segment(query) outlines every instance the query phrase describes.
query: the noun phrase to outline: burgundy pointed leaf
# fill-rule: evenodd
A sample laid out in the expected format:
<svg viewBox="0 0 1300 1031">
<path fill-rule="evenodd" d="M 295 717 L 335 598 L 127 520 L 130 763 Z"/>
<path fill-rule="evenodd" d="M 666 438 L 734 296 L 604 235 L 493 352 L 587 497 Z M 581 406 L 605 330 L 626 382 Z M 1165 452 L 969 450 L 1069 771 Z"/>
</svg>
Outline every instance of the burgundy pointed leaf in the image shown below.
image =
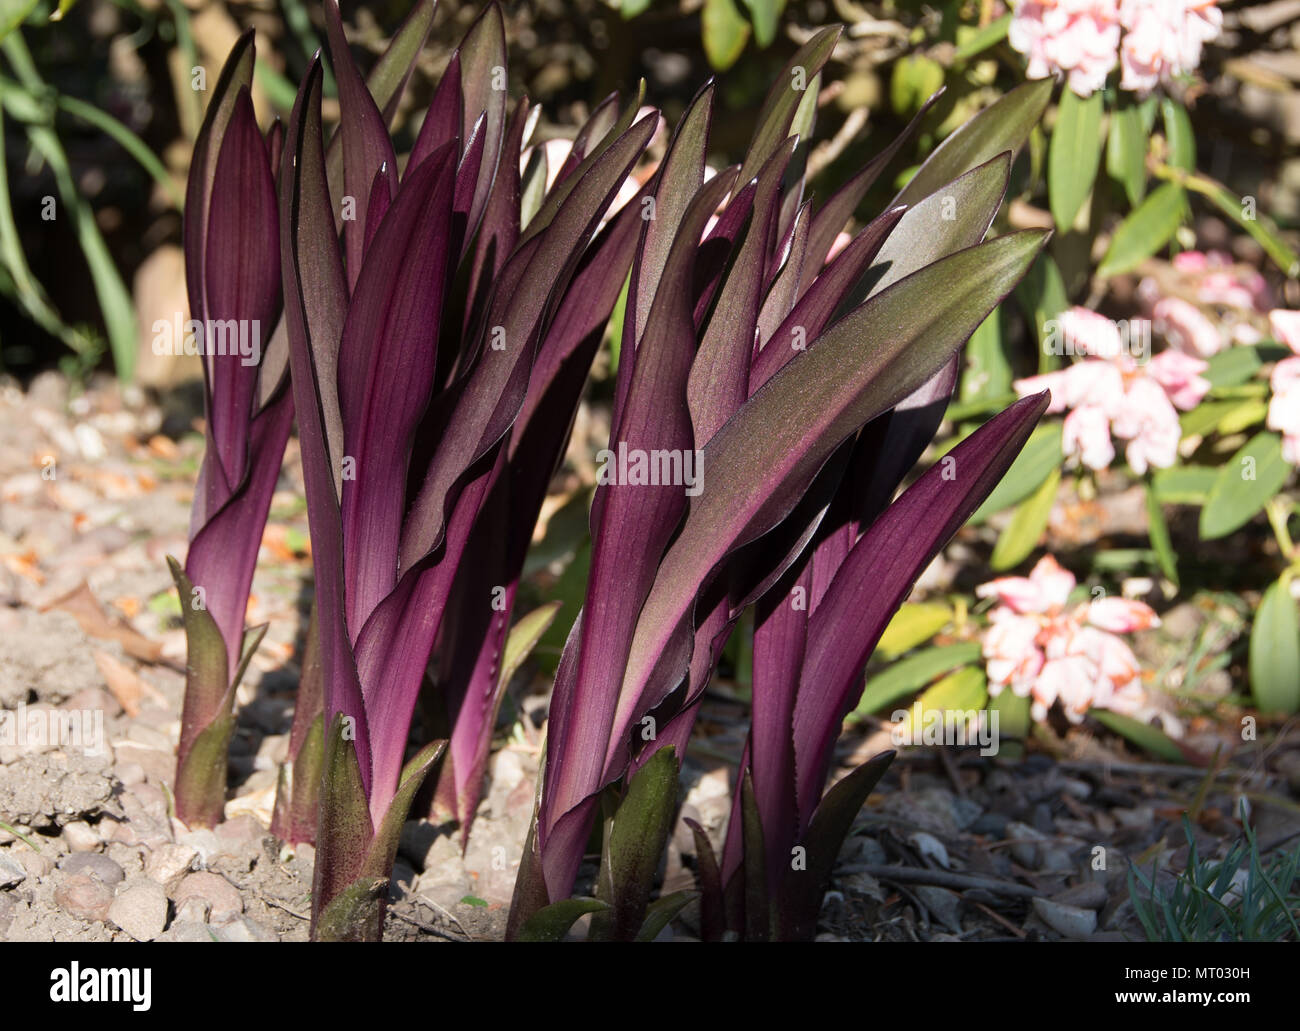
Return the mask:
<svg viewBox="0 0 1300 1031">
<path fill-rule="evenodd" d="M 495 170 L 501 157 L 506 125 L 507 102 L 505 25 L 499 4 L 493 2 L 486 7 L 471 27 L 459 49 L 462 107 L 461 124 L 467 127 L 475 124 L 481 115 L 485 117 L 483 163 L 486 168 Z M 493 184 L 492 175 L 477 178 L 474 195 L 468 207 L 468 236 L 472 236 L 476 230 Z"/>
<path fill-rule="evenodd" d="M 721 940 L 725 927 L 722 891 L 722 881 L 714 851 L 707 835 L 697 821 L 687 818 L 685 822 L 692 832 L 696 850 L 696 881 L 701 897 L 701 938 L 708 943 Z"/>
<path fill-rule="evenodd" d="M 202 601 L 221 631 L 228 653 L 228 669 L 234 669 L 239 660 L 247 604 L 260 543 L 293 417 L 292 398 L 286 390 L 275 403 L 255 418 L 249 429 L 249 449 L 256 457 L 241 488 L 206 522 L 191 543 L 186 560 L 186 570 L 194 585 L 203 588 Z"/>
<path fill-rule="evenodd" d="M 486 307 L 488 285 L 500 271 L 515 248 L 520 234 L 521 200 L 521 186 L 519 160 L 529 113 L 528 98 L 521 98 L 512 114 L 504 139 L 500 164 L 486 205 L 477 239 L 474 262 L 470 280 L 465 325 L 473 325 L 475 317 Z"/>
<path fill-rule="evenodd" d="M 757 338 L 755 350 L 765 345 L 775 330 L 791 312 L 799 296 L 802 269 L 805 263 L 810 223 L 810 204 L 805 203 L 796 213 L 787 244 L 781 251 L 782 261 L 768 290 L 757 320 Z"/>
<path fill-rule="evenodd" d="M 382 110 L 385 124 L 391 123 L 416 60 L 427 41 L 433 22 L 438 0 L 416 0 L 411 10 L 390 40 L 384 52 L 376 62 L 366 80 L 368 89 Z"/>
<path fill-rule="evenodd" d="M 997 484 L 1023 446 L 1047 405 L 1047 392 L 1021 400 L 956 446 L 888 508 L 851 550 L 809 624 L 807 652 L 794 718 L 794 743 L 800 812 L 811 813 L 819 796 L 840 722 L 861 691 L 860 672 L 890 618 L 928 563 Z"/>
<path fill-rule="evenodd" d="M 370 743 L 362 695 L 345 616 L 343 573 L 343 543 L 339 493 L 344 455 L 342 423 L 337 396 L 338 353 L 347 311 L 347 286 L 331 210 L 320 116 L 322 69 L 318 58 L 305 75 L 288 127 L 286 173 L 281 179 L 281 250 L 294 400 L 298 421 L 315 577 L 326 726 L 331 726 L 337 716 L 348 716 L 356 730 L 355 747 L 364 788 L 370 789 Z"/>
<path fill-rule="evenodd" d="M 201 322 L 205 319 L 206 307 L 205 268 L 209 222 L 209 206 L 222 142 L 241 90 L 251 87 L 255 52 L 253 31 L 249 30 L 240 37 L 226 60 L 213 91 L 195 144 L 186 194 L 186 212 L 183 229 L 187 287 L 192 318 Z"/>
<path fill-rule="evenodd" d="M 734 190 L 725 207 L 701 244 L 696 261 L 695 280 L 696 302 L 694 312 L 694 321 L 698 331 L 712 307 L 715 296 L 723 282 L 729 260 L 748 223 L 757 191 L 757 178 L 740 188 Z M 739 164 L 723 170 L 720 174 L 736 177 L 739 171 Z"/>
<path fill-rule="evenodd" d="M 391 38 L 384 52 L 375 63 L 366 79 L 367 88 L 382 112 L 385 126 L 391 124 L 416 61 L 428 38 L 432 26 L 437 0 L 417 0 L 410 12 Z M 339 196 L 344 182 L 342 135 L 335 132 L 326 149 L 326 167 L 331 196 Z M 334 216 L 339 217 L 337 209 Z"/>
<path fill-rule="evenodd" d="M 711 82 L 699 91 L 680 120 L 665 158 L 656 175 L 653 216 L 645 222 L 645 240 L 640 249 L 636 280 L 634 334 L 629 355 L 643 335 L 655 295 L 679 227 L 691 202 L 704 180 L 706 150 L 712 116 L 713 88 Z"/>
<path fill-rule="evenodd" d="M 397 183 L 397 162 L 384 117 L 349 52 L 337 0 L 324 0 L 325 20 L 333 71 L 338 85 L 343 115 L 338 132 L 342 140 L 344 176 L 341 206 L 349 285 L 355 289 L 361 271 L 368 203 L 374 177 L 383 168 L 390 179 L 390 193 L 395 192 Z"/>
<path fill-rule="evenodd" d="M 783 871 L 788 866 L 789 844 L 797 829 L 792 731 L 794 706 L 805 652 L 812 574 L 809 563 L 793 571 L 770 593 L 759 602 L 755 616 L 751 731 L 749 751 L 756 806 L 765 832 L 768 891 L 773 895 L 777 892 Z"/>
<path fill-rule="evenodd" d="M 750 375 L 750 393 L 755 392 L 781 367 L 820 335 L 854 284 L 858 281 L 904 213 L 904 208 L 893 208 L 880 216 L 855 236 L 853 240 L 813 282 L 755 357 Z"/>
<path fill-rule="evenodd" d="M 405 471 L 413 435 L 433 386 L 438 341 L 436 333 L 453 255 L 449 251 L 454 181 L 453 151 L 447 146 L 408 178 L 376 236 L 374 246 L 355 288 L 341 342 L 340 363 L 352 371 L 341 383 L 340 404 L 345 430 L 345 448 L 356 475 L 343 481 L 342 508 L 348 625 L 356 632 L 396 583 L 398 538 L 405 507 Z"/>
<path fill-rule="evenodd" d="M 615 727 L 616 739 L 638 712 L 654 705 L 676 681 L 672 667 L 658 670 L 668 683 L 651 682 L 668 648 L 690 616 L 696 588 L 729 553 L 775 526 L 792 508 L 831 452 L 858 427 L 896 404 L 941 368 L 1026 270 L 1045 242 L 1043 232 L 1025 231 L 971 248 L 934 263 L 882 292 L 833 327 L 768 381 L 704 447 L 703 466 L 729 470 L 725 478 L 713 478 L 693 504 L 683 529 L 664 558 L 654 586 L 646 600 L 628 659 Z"/>
<path fill-rule="evenodd" d="M 1012 90 L 950 135 L 935 150 L 892 203 L 914 206 L 953 179 L 1007 151 L 1016 153 L 1040 120 L 1053 92 L 1053 83 L 1047 79 L 1027 82 Z"/>
<path fill-rule="evenodd" d="M 829 26 L 818 31 L 796 53 L 777 77 L 758 117 L 756 130 L 743 164 L 739 179 L 742 184 L 754 176 L 789 135 L 798 109 L 810 87 L 814 88 L 814 80 L 829 59 L 842 31 L 841 26 Z"/>
<path fill-rule="evenodd" d="M 503 290 L 499 287 L 511 277 L 504 271 L 489 313 L 477 363 L 467 377 L 454 410 L 448 415 L 446 431 L 430 466 L 403 529 L 400 568 L 405 571 L 435 548 L 443 533 L 446 508 L 455 484 L 470 465 L 502 438 L 522 404 L 537 343 L 539 325 L 548 305 L 568 282 L 605 208 L 643 149 L 654 127 L 650 117 L 634 125 L 584 176 L 573 192 L 574 203 L 562 206 L 553 224 L 531 249 L 521 249 L 511 263 L 522 269 L 515 280 L 520 289 Z"/>
<path fill-rule="evenodd" d="M 906 127 L 885 149 L 872 159 L 821 206 L 815 208 L 808 247 L 808 259 L 801 276 L 801 293 L 809 289 L 813 281 L 820 273 L 837 236 L 843 230 L 859 204 L 904 143 L 911 138 L 920 122 L 943 93 L 942 88 L 924 103 Z"/>
<path fill-rule="evenodd" d="M 777 148 L 759 174 L 749 228 L 727 276 L 690 369 L 687 393 L 695 444 L 703 445 L 748 397 L 748 375 L 765 283 L 765 263 L 775 232 L 779 206 L 779 190 L 793 147 L 793 141 L 787 141 L 785 146 Z"/>
<path fill-rule="evenodd" d="M 461 86 L 460 58 L 458 53 L 453 53 L 431 101 L 408 162 L 408 170 L 414 170 L 443 145 L 459 139 L 462 133 Z"/>
<path fill-rule="evenodd" d="M 369 791 L 373 816 L 385 813 L 397 787 L 414 708 L 458 568 L 485 497 L 500 472 L 502 452 L 484 457 L 475 467 L 452 507 L 438 553 L 405 572 L 392 590 L 374 610 L 357 636 L 355 652 L 372 741 L 372 780 Z"/>
<path fill-rule="evenodd" d="M 615 474 L 597 491 L 606 495 L 600 518 L 602 531 L 594 537 L 589 585 L 584 610 L 584 633 L 599 646 L 584 649 L 575 667 L 573 684 L 555 682 L 557 696 L 572 691 L 572 700 L 552 716 L 551 738 L 561 743 L 548 767 L 548 789 L 543 796 L 543 826 L 550 826 L 566 810 L 599 788 L 604 764 L 602 745 L 609 740 L 614 714 L 612 706 L 639 611 L 659 557 L 677 525 L 688 499 L 681 483 L 626 483 L 618 471 L 624 454 L 676 453 L 682 463 L 693 448 L 693 434 L 684 402 L 692 352 L 691 274 L 697 241 L 708 218 L 731 184 L 714 178 L 700 191 L 685 215 L 658 289 L 635 364 L 618 440 L 612 440 L 605 466 Z M 582 714 L 570 724 L 568 714 Z"/>
<path fill-rule="evenodd" d="M 640 82 L 637 94 L 623 110 L 614 124 L 605 135 L 596 140 L 575 167 L 570 170 L 565 166 L 566 174 L 548 190 L 539 209 L 529 221 L 520 241 L 521 246 L 545 230 L 568 201 L 570 195 L 578 185 L 586 179 L 587 175 L 614 145 L 624 140 L 635 124 L 650 123 L 644 126 L 652 137 L 658 126 L 658 114 L 648 117 L 641 116 L 641 107 L 644 96 L 644 82 Z"/>
<path fill-rule="evenodd" d="M 204 276 L 207 311 L 202 340 L 212 385 L 211 433 L 227 482 L 233 486 L 244 479 L 248 454 L 248 429 L 253 413 L 262 343 L 269 340 L 278 314 L 280 299 L 275 187 L 248 91 L 244 89 L 237 95 L 219 155 L 211 194 Z"/>
<path fill-rule="evenodd" d="M 810 940 L 815 936 L 817 916 L 838 855 L 858 813 L 894 758 L 894 752 L 885 752 L 864 763 L 830 789 L 817 807 L 803 840 L 807 865 L 801 869 L 784 870 L 784 885 L 776 907 L 777 930 L 781 940 L 790 941 Z"/>
</svg>

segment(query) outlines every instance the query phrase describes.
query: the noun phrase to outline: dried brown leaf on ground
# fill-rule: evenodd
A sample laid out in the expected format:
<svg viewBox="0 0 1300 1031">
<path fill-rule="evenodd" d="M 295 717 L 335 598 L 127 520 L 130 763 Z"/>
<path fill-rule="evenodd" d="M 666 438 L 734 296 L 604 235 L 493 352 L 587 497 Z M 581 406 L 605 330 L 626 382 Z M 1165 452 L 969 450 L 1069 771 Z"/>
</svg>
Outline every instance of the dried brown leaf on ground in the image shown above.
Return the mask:
<svg viewBox="0 0 1300 1031">
<path fill-rule="evenodd" d="M 155 663 L 162 659 L 162 646 L 144 637 L 123 622 L 114 619 L 107 614 L 91 590 L 87 582 L 83 581 L 78 587 L 45 606 L 42 611 L 56 609 L 66 612 L 74 617 L 83 631 L 89 636 L 119 643 L 127 654 L 146 662 Z"/>
</svg>

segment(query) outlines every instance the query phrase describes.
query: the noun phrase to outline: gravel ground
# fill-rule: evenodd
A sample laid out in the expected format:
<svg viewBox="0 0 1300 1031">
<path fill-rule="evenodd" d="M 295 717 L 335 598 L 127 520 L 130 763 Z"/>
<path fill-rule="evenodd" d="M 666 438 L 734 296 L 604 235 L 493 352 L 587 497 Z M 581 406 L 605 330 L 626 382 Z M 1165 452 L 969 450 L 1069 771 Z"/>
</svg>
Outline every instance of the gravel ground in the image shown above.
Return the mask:
<svg viewBox="0 0 1300 1031">
<path fill-rule="evenodd" d="M 213 830 L 187 828 L 170 814 L 186 648 L 164 556 L 183 557 L 193 480 L 202 444 L 191 413 L 174 397 L 166 409 L 103 380 L 75 392 L 56 374 L 43 374 L 26 388 L 0 385 L 0 706 L 41 726 L 76 717 L 81 738 L 0 743 L 0 819 L 13 830 L 0 829 L 0 938 L 19 941 L 286 941 L 306 939 L 313 849 L 284 847 L 268 831 L 279 765 L 285 757 L 310 593 L 310 561 L 296 450 L 292 442 L 264 541 L 248 622 L 271 625 L 239 694 L 226 820 Z M 1286 730 L 1235 750 L 1218 774 L 1142 761 L 1121 743 L 1088 728 L 1039 732 L 1026 759 L 982 758 L 974 751 L 908 749 L 860 814 L 823 910 L 822 938 L 834 940 L 1124 939 L 1140 936 L 1126 885 L 1130 859 L 1169 878 L 1187 859 L 1180 817 L 1191 806 L 1199 850 L 1215 856 L 1241 831 L 1233 816 L 1246 801 L 1264 849 L 1286 846 L 1300 835 L 1300 739 Z M 533 799 L 540 734 L 527 718 L 491 764 L 491 781 L 464 855 L 451 828 L 413 819 L 404 829 L 393 881 L 387 939 L 446 941 L 500 938 Z M 743 711 L 723 687 L 708 699 L 685 769 L 684 817 L 696 818 L 720 846 L 731 804 L 729 778 L 744 735 Z M 664 891 L 692 886 L 691 833 L 679 823 L 664 872 Z M 889 746 L 887 729 L 866 723 L 841 741 L 845 767 Z M 1204 756 L 1239 735 L 1205 718 L 1191 725 L 1187 745 Z M 1166 624 L 1180 637 L 1200 632 L 1214 614 L 1194 605 Z M 541 719 L 547 682 L 540 676 L 525 686 L 526 710 Z M 664 935 L 689 939 L 698 929 L 690 907 Z M 1157 659 L 1168 637 L 1151 645 Z"/>
</svg>

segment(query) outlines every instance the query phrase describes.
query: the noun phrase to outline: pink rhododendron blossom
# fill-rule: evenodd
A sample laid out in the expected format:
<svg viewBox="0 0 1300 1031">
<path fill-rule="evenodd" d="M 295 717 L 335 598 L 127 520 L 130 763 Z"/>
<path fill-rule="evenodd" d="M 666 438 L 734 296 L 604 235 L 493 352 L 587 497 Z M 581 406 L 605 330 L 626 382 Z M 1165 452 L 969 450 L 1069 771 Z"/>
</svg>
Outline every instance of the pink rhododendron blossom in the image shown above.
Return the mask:
<svg viewBox="0 0 1300 1031">
<path fill-rule="evenodd" d="M 1062 450 L 1065 455 L 1076 458 L 1089 469 L 1098 470 L 1108 468 L 1116 455 L 1111 439 L 1110 419 L 1105 410 L 1095 406 L 1085 405 L 1071 411 L 1064 420 Z"/>
<path fill-rule="evenodd" d="M 1269 312 L 1269 325 L 1275 339 L 1289 347 L 1295 354 L 1300 354 L 1300 311 L 1280 309 Z"/>
<path fill-rule="evenodd" d="M 1086 97 L 1104 86 L 1107 75 L 1116 65 L 1120 34 L 1117 0 L 1021 0 L 1015 7 L 1008 33 L 1009 44 L 1029 58 L 1027 73 L 1030 78 L 1043 78 L 1062 72 L 1067 75 L 1069 87 L 1078 95 Z"/>
<path fill-rule="evenodd" d="M 1120 88 L 1146 95 L 1158 85 L 1190 73 L 1199 65 L 1204 44 L 1216 38 L 1222 29 L 1222 14 L 1213 0 L 1121 0 L 1120 21 L 1125 31 L 1119 55 L 1122 72 Z"/>
<path fill-rule="evenodd" d="M 1123 404 L 1112 422 L 1112 430 L 1115 436 L 1126 441 L 1125 457 L 1132 470 L 1142 476 L 1150 468 L 1166 468 L 1175 464 L 1181 429 L 1176 410 L 1161 384 L 1148 375 L 1134 378 L 1127 387 Z"/>
<path fill-rule="evenodd" d="M 1028 57 L 1028 77 L 1038 79 L 1064 72 L 1071 90 L 1084 98 L 1103 87 L 1110 71 L 1118 64 L 1122 71 L 1120 88 L 1145 95 L 1160 84 L 1190 73 L 1199 65 L 1204 44 L 1218 37 L 1222 27 L 1222 15 L 1215 0 L 1018 0 L 1007 35 L 1011 46 Z"/>
<path fill-rule="evenodd" d="M 1095 357 L 1110 358 L 1118 357 L 1124 350 L 1123 339 L 1115 322 L 1093 311 L 1077 306 L 1062 313 L 1057 320 L 1057 326 L 1069 353 L 1090 355 Z"/>
<path fill-rule="evenodd" d="M 1207 369 L 1207 363 L 1175 350 L 1161 352 L 1146 365 L 1147 374 L 1158 382 L 1176 408 L 1186 411 L 1196 407 L 1210 389 L 1210 382 L 1200 374 Z"/>
<path fill-rule="evenodd" d="M 977 596 L 998 599 L 982 647 L 991 696 L 997 697 L 1008 686 L 1016 696 L 1032 698 L 1033 718 L 1042 720 L 1058 700 L 1067 717 L 1077 724 L 1091 707 L 1108 708 L 1143 720 L 1155 713 L 1139 680 L 1140 666 L 1130 647 L 1116 635 L 1158 626 L 1160 620 L 1148 605 L 1127 599 L 1105 597 L 1071 606 L 1067 598 L 1077 582 L 1051 555 L 1041 558 L 1028 577 L 1002 577 L 978 587 Z M 1166 717 L 1166 729 L 1176 730 Z"/>
<path fill-rule="evenodd" d="M 1157 624 L 1154 612 L 1145 604 L 1121 597 L 1102 597 L 1091 602 L 1089 609 L 1089 622 L 1100 629 L 1113 633 L 1126 633 L 1147 629 Z"/>
<path fill-rule="evenodd" d="M 1234 270 L 1215 270 L 1202 276 L 1198 285 L 1197 296 L 1202 303 L 1248 310 L 1266 311 L 1271 301 L 1270 292 L 1266 279 L 1256 270 L 1241 272 Z"/>
<path fill-rule="evenodd" d="M 1077 582 L 1074 576 L 1049 555 L 1041 558 L 1028 577 L 1002 577 L 980 586 L 976 592 L 980 598 L 995 597 L 999 603 L 1017 614 L 1043 614 L 1062 609 Z"/>
<path fill-rule="evenodd" d="M 1062 452 L 1092 470 L 1107 469 L 1116 455 L 1111 436 L 1126 442 L 1125 458 L 1136 473 L 1143 474 L 1149 467 L 1164 468 L 1175 463 L 1181 432 L 1177 410 L 1194 408 L 1209 390 L 1209 382 L 1201 375 L 1208 366 L 1203 360 L 1177 351 L 1166 351 L 1142 365 L 1119 346 L 1120 335 L 1113 322 L 1076 307 L 1059 318 L 1062 333 L 1086 354 L 1107 350 L 1115 355 L 1111 358 L 1090 357 L 1058 371 L 1019 380 L 1014 385 L 1021 397 L 1047 389 L 1051 391 L 1050 413 L 1068 412 L 1063 425 Z M 1100 324 L 1107 323 L 1109 334 Z"/>
<path fill-rule="evenodd" d="M 1276 363 L 1270 378 L 1271 397 L 1267 419 L 1268 428 L 1283 434 L 1282 452 L 1285 460 L 1293 464 L 1300 464 L 1300 357 L 1291 357 Z M 1300 311 L 1278 309 L 1269 313 L 1270 327 L 1275 338 L 1300 356 Z"/>
<path fill-rule="evenodd" d="M 1187 353 L 1201 357 L 1209 357 L 1224 348 L 1224 340 L 1215 324 L 1194 305 L 1180 298 L 1166 297 L 1156 302 L 1152 311 L 1154 326 L 1173 346 Z"/>
<path fill-rule="evenodd" d="M 1271 291 L 1266 280 L 1258 270 L 1246 265 L 1238 264 L 1230 254 L 1217 250 L 1181 252 L 1171 260 L 1172 267 L 1190 282 L 1197 301 L 1202 304 L 1266 314 L 1273 306 Z M 1148 278 L 1140 285 L 1140 290 L 1154 289 L 1155 283 Z"/>
<path fill-rule="evenodd" d="M 1174 277 L 1152 275 L 1142 278 L 1137 293 L 1156 333 L 1177 349 L 1197 357 L 1209 357 L 1233 345 L 1251 345 L 1262 339 L 1263 316 L 1274 307 L 1270 287 L 1257 269 L 1235 262 L 1231 255 L 1221 251 L 1184 251 L 1171 260 Z"/>
</svg>

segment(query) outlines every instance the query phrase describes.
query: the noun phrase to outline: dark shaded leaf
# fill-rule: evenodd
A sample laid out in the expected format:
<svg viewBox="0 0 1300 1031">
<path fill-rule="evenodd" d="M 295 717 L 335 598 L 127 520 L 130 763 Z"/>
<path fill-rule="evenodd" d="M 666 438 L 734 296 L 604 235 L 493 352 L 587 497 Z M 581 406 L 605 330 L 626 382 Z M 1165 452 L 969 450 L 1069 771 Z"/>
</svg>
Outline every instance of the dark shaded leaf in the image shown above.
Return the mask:
<svg viewBox="0 0 1300 1031">
<path fill-rule="evenodd" d="M 320 116 L 322 69 L 318 58 L 308 69 L 292 114 L 287 135 L 286 173 L 281 179 L 280 232 L 292 385 L 298 422 L 314 564 L 326 725 L 330 725 L 341 712 L 353 721 L 363 781 L 369 785 L 370 744 L 360 685 L 345 618 L 342 525 L 339 501 L 343 454 L 343 432 L 337 397 L 338 352 L 347 310 L 347 288 L 331 212 Z"/>
<path fill-rule="evenodd" d="M 635 940 L 639 942 L 653 942 L 663 930 L 687 905 L 698 897 L 698 893 L 688 890 L 682 890 L 659 898 L 648 905 L 644 922 Z"/>
<path fill-rule="evenodd" d="M 880 635 L 922 571 L 1004 475 L 1048 404 L 1047 392 L 1017 402 L 953 448 L 883 513 L 850 551 L 809 624 L 807 654 L 793 724 L 800 813 L 811 812 L 821 791 L 840 723 L 861 695 L 861 673 Z"/>
<path fill-rule="evenodd" d="M 815 936 L 817 915 L 837 857 L 857 815 L 872 790 L 887 770 L 895 755 L 891 750 L 874 757 L 834 785 L 821 800 L 802 840 L 807 868 L 790 870 L 786 873 L 784 889 L 777 906 L 777 924 L 781 940 L 810 940 Z"/>
<path fill-rule="evenodd" d="M 454 153 L 446 147 L 409 176 L 379 231 L 354 293 L 343 332 L 339 362 L 351 372 L 340 381 L 340 406 L 344 426 L 346 455 L 353 461 L 354 476 L 344 479 L 341 504 L 348 626 L 359 630 L 376 606 L 393 589 L 397 576 L 399 539 L 406 503 L 406 470 L 414 434 L 434 385 L 438 341 L 436 333 L 454 254 L 449 253 L 453 195 Z"/>
<path fill-rule="evenodd" d="M 711 942 L 720 940 L 725 930 L 725 915 L 722 882 L 716 857 L 710 841 L 704 829 L 694 820 L 686 817 L 685 822 L 692 832 L 696 851 L 696 880 L 700 895 L 701 936 L 704 941 Z"/>
</svg>

